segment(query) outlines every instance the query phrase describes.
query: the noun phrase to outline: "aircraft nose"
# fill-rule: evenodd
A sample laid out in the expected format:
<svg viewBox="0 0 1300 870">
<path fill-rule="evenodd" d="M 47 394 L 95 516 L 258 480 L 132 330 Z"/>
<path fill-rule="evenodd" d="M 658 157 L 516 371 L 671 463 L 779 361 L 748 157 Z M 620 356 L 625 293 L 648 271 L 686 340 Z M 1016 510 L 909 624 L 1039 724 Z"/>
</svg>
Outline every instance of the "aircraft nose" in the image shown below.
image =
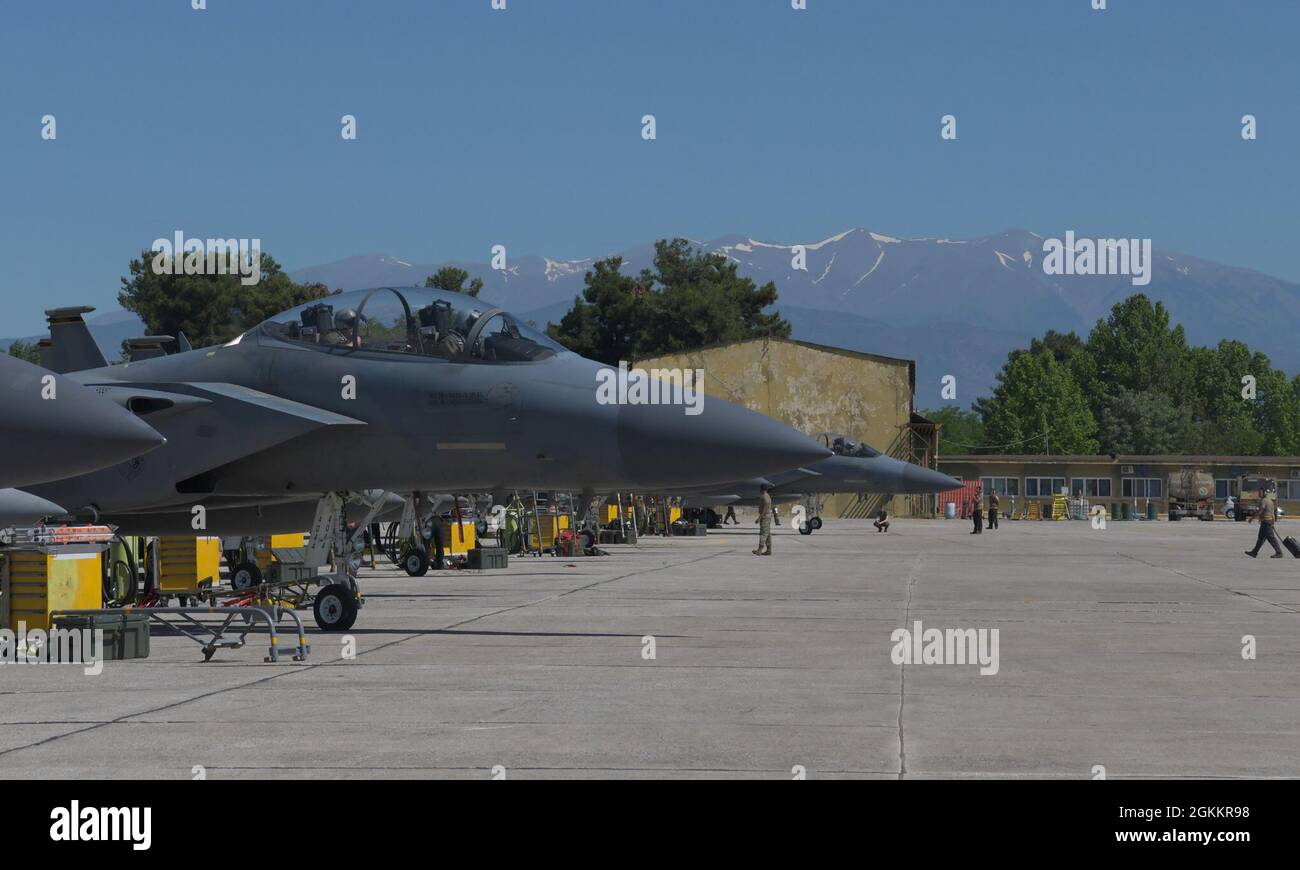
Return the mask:
<svg viewBox="0 0 1300 870">
<path fill-rule="evenodd" d="M 0 489 L 0 527 L 24 525 L 35 522 L 43 517 L 60 516 L 68 512 L 63 507 L 50 501 L 17 489 Z"/>
<path fill-rule="evenodd" d="M 112 402 L 96 395 L 86 395 L 77 400 L 47 402 L 43 409 L 46 413 L 40 420 L 42 453 L 53 465 L 46 479 L 56 479 L 111 466 L 146 453 L 167 443 L 163 436 L 132 413 Z"/>
<path fill-rule="evenodd" d="M 165 443 L 164 437 L 130 412 L 91 389 L 33 366 L 23 365 L 8 382 L 0 385 L 9 412 L 0 441 L 6 461 L 0 463 L 0 484 L 17 486 L 61 479 L 107 467 L 140 455 Z"/>
<path fill-rule="evenodd" d="M 719 483 L 754 478 L 804 465 L 831 455 L 827 449 L 795 430 L 771 418 L 726 401 L 708 397 L 698 415 L 687 415 L 682 405 L 624 405 L 619 408 L 617 428 L 618 448 L 626 476 L 639 487 L 667 487 Z"/>
<path fill-rule="evenodd" d="M 66 423 L 62 436 L 68 439 L 80 439 L 85 449 L 102 465 L 116 464 L 155 449 L 166 443 L 165 437 L 135 415 L 112 402 L 107 400 L 79 404 L 75 418 Z"/>
<path fill-rule="evenodd" d="M 925 494 L 938 493 L 962 487 L 961 482 L 949 476 L 916 464 L 904 462 L 900 475 L 900 488 L 897 492 L 909 494 Z"/>
</svg>

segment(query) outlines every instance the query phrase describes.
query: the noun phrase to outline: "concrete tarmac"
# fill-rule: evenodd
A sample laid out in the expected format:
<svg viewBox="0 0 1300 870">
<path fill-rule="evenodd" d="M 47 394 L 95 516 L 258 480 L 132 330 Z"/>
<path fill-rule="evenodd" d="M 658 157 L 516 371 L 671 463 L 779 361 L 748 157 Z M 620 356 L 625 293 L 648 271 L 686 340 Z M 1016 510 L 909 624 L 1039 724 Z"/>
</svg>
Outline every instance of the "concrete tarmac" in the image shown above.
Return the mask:
<svg viewBox="0 0 1300 870">
<path fill-rule="evenodd" d="M 976 538 L 961 521 L 896 521 L 889 534 L 876 534 L 867 521 L 833 521 L 809 537 L 779 527 L 773 557 L 755 557 L 756 528 L 749 510 L 742 523 L 697 539 L 648 538 L 598 559 L 515 558 L 504 572 L 435 572 L 415 580 L 388 566 L 361 572 L 367 602 L 353 630 L 356 658 L 343 658 L 343 637 L 319 633 L 306 612 L 313 650 L 307 663 L 263 663 L 264 639 L 203 664 L 198 646 L 183 637 L 154 634 L 149 660 L 107 663 L 97 677 L 68 665 L 0 665 L 0 778 L 508 778 L 924 778 L 1025 777 L 1124 778 L 1300 777 L 1300 560 L 1247 559 L 1256 527 L 1227 522 L 1115 522 L 1096 530 L 1086 522 L 1012 522 Z M 998 673 L 981 676 L 979 664 L 894 664 L 892 633 L 919 620 L 925 629 L 998 629 Z M 1300 522 L 1282 520 L 1279 535 L 1300 533 Z M 1254 639 L 1254 659 L 1242 657 L 1247 636 Z"/>
</svg>

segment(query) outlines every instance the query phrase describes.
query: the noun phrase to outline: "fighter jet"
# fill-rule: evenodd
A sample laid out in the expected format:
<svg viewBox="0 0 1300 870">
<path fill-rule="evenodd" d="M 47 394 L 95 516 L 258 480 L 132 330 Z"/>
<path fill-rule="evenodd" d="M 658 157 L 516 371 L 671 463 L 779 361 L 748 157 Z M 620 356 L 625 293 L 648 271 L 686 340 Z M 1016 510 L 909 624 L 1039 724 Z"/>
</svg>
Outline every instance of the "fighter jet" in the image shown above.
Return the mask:
<svg viewBox="0 0 1300 870">
<path fill-rule="evenodd" d="M 838 438 L 832 445 L 835 455 L 801 467 L 755 479 L 737 482 L 727 486 L 710 488 L 707 492 L 696 489 L 682 494 L 682 506 L 688 508 L 711 508 L 728 505 L 757 505 L 762 487 L 767 486 L 774 504 L 802 501 L 813 495 L 863 492 L 889 494 L 925 494 L 941 492 L 961 487 L 961 482 L 939 472 L 884 455 L 868 445 Z M 811 515 L 805 519 L 808 534 L 822 525 L 819 516 Z"/>
<path fill-rule="evenodd" d="M 676 404 L 601 404 L 597 389 L 603 366 L 574 354 L 502 309 L 467 295 L 425 288 L 381 288 L 335 295 L 288 310 L 221 346 L 105 366 L 75 308 L 52 312 L 53 347 L 71 377 L 127 408 L 167 438 L 165 447 L 112 468 L 33 488 L 32 492 L 75 511 L 86 509 L 132 534 L 160 533 L 158 516 L 206 514 L 209 534 L 237 534 L 246 530 L 221 528 L 222 516 L 297 512 L 324 493 L 366 490 L 464 492 L 540 488 L 575 492 L 661 489 L 745 479 L 822 459 L 830 452 L 809 438 L 763 415 L 709 396 L 697 415 Z"/>
<path fill-rule="evenodd" d="M 153 450 L 165 442 L 162 436 L 134 415 L 74 381 L 11 356 L 0 353 L 0 402 L 6 411 L 0 425 L 0 529 L 66 513 L 61 505 L 16 488 L 84 473 L 111 466 Z"/>
</svg>

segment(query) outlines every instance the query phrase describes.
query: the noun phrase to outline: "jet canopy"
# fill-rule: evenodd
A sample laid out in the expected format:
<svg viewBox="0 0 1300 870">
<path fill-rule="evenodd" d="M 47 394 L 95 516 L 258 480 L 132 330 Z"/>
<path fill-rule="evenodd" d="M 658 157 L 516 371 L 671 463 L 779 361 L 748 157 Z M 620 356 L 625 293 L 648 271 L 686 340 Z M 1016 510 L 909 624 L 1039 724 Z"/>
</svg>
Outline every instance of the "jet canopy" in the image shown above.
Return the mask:
<svg viewBox="0 0 1300 870">
<path fill-rule="evenodd" d="M 323 349 L 362 350 L 419 355 L 461 362 L 532 362 L 546 359 L 565 351 L 564 347 L 491 303 L 464 294 L 428 288 L 383 288 L 338 293 L 298 306 L 273 317 L 257 327 L 262 333 L 278 340 L 318 346 Z"/>
<path fill-rule="evenodd" d="M 827 434 L 820 435 L 820 439 L 835 455 L 842 456 L 864 458 L 872 458 L 880 455 L 880 451 L 865 443 L 852 440 L 840 435 Z"/>
</svg>

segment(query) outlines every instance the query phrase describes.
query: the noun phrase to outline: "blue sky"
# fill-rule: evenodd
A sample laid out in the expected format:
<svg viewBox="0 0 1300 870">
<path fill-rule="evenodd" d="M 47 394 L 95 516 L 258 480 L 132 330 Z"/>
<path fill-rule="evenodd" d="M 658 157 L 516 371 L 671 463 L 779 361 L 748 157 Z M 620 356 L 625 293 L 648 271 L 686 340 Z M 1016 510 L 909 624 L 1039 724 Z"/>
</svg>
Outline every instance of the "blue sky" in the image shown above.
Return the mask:
<svg viewBox="0 0 1300 870">
<path fill-rule="evenodd" d="M 733 232 L 784 242 L 814 241 L 854 225 L 898 235 L 968 237 L 1019 227 L 1052 234 L 1069 230 L 1153 238 L 1156 245 L 1300 281 L 1296 249 L 1300 140 L 1300 65 L 1294 50 L 1300 7 L 1294 0 L 1112 0 L 1103 13 L 1081 0 L 809 0 L 807 11 L 792 11 L 789 0 L 509 0 L 506 12 L 492 11 L 489 0 L 213 0 L 199 13 L 185 0 L 73 0 L 5 4 L 0 31 L 0 289 L 5 337 L 43 331 L 43 308 L 84 302 L 111 309 L 129 258 L 162 235 L 254 237 L 288 269 L 380 251 L 412 261 L 487 260 L 490 246 L 564 259 L 598 255 L 673 234 L 705 239 Z M 1240 117 L 1258 116 L 1260 140 L 1241 140 Z M 939 118 L 956 115 L 958 140 L 941 142 Z M 342 114 L 358 117 L 358 140 L 340 139 Z M 642 141 L 640 118 L 657 115 L 658 140 Z M 56 115 L 58 140 L 40 139 L 40 118 Z"/>
</svg>

